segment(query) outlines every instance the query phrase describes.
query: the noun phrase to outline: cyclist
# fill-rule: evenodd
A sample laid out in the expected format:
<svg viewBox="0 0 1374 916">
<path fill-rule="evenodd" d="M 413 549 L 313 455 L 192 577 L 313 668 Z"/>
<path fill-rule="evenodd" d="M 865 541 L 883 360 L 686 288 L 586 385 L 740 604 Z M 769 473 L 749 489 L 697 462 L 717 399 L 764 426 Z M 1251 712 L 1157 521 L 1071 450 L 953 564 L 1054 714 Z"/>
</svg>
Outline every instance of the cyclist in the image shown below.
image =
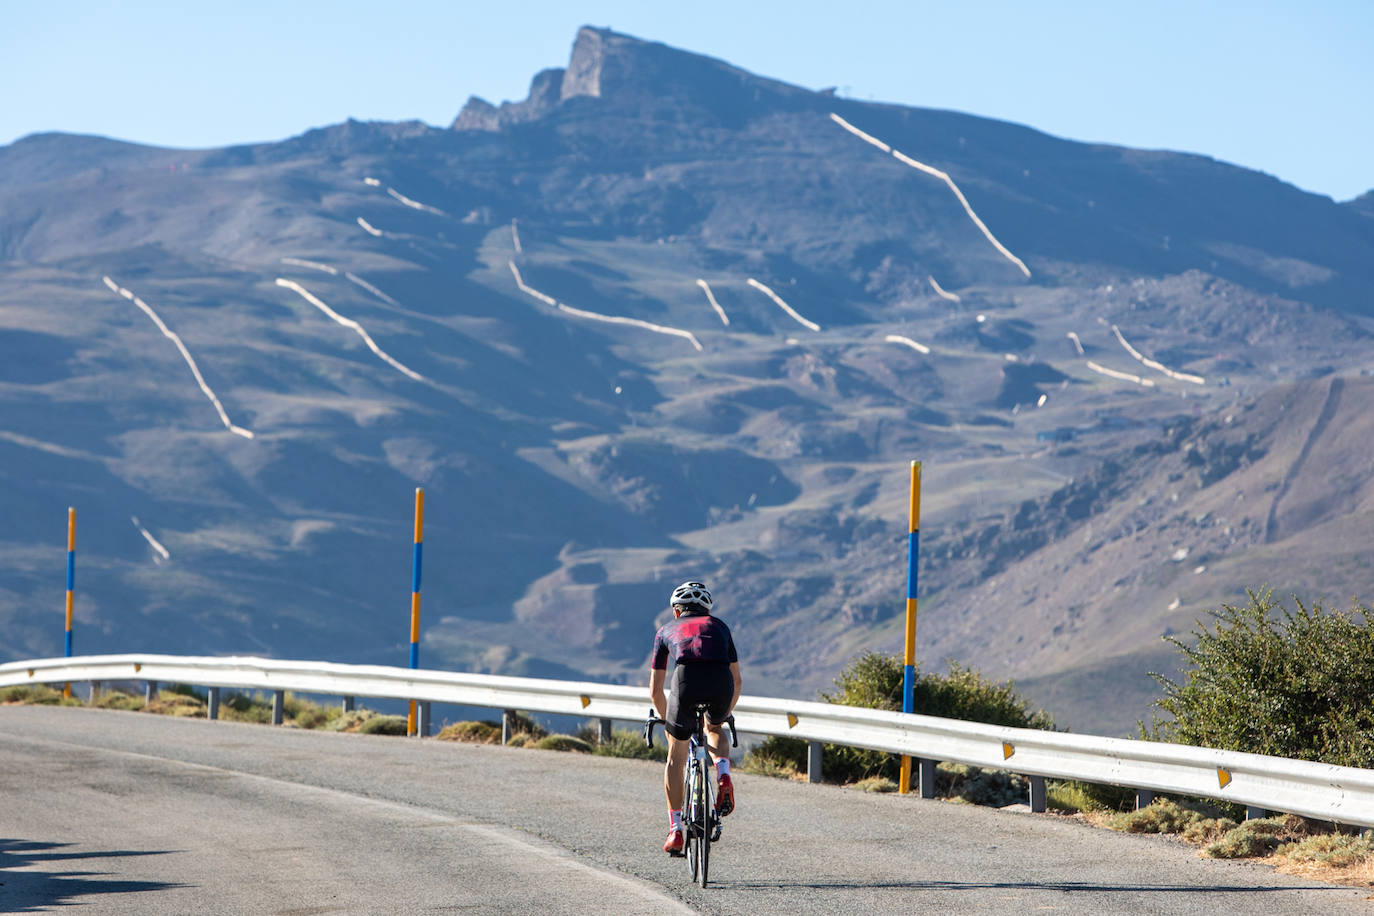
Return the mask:
<svg viewBox="0 0 1374 916">
<path fill-rule="evenodd" d="M 717 811 L 721 817 L 730 814 L 735 804 L 729 768 L 729 747 L 721 727 L 739 699 L 742 684 L 737 654 L 730 631 L 724 622 L 710 614 L 714 601 L 705 584 L 688 580 L 673 590 L 670 601 L 674 619 L 656 631 L 651 659 L 650 684 L 651 699 L 658 716 L 664 720 L 668 746 L 664 783 L 671 829 L 663 848 L 668 853 L 682 853 L 685 844 L 682 827 L 683 777 L 689 738 L 696 728 L 694 704 L 708 702 L 707 727 L 708 749 L 718 773 Z M 670 698 L 664 696 L 669 658 L 675 665 Z"/>
</svg>

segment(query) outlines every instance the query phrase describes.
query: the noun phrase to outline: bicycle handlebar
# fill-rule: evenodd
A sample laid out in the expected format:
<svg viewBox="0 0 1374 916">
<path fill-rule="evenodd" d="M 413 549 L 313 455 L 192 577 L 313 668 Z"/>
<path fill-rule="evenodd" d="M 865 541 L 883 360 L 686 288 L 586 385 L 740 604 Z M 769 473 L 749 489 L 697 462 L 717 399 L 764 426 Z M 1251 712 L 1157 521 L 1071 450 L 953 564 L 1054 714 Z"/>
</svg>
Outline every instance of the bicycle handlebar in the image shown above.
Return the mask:
<svg viewBox="0 0 1374 916">
<path fill-rule="evenodd" d="M 643 730 L 643 737 L 646 744 L 649 748 L 653 748 L 653 731 L 655 726 L 665 724 L 664 720 L 657 716 L 656 712 L 651 709 Z M 734 715 L 732 714 L 719 724 L 729 727 L 731 738 L 731 746 L 738 748 L 738 742 Z"/>
</svg>

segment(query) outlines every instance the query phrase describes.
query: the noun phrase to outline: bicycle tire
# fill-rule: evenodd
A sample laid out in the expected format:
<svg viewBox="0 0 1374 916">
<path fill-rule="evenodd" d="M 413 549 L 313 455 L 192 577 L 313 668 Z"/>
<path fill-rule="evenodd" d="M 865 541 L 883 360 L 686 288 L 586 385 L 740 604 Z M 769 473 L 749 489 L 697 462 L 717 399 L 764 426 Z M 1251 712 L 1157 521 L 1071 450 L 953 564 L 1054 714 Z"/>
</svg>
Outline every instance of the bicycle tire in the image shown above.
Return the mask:
<svg viewBox="0 0 1374 916">
<path fill-rule="evenodd" d="M 700 834 L 697 823 L 698 814 L 697 805 L 697 787 L 699 782 L 697 761 L 694 756 L 688 759 L 684 790 L 685 808 L 683 822 L 683 827 L 685 838 L 685 851 L 693 883 L 699 881 L 700 868 L 699 841 Z"/>
<path fill-rule="evenodd" d="M 699 873 L 699 884 L 703 889 L 707 887 L 708 879 L 712 824 L 711 823 L 713 813 L 710 804 L 710 794 L 708 785 L 709 773 L 704 766 L 698 766 L 698 808 L 700 815 L 700 845 L 698 857 L 700 862 Z"/>
</svg>

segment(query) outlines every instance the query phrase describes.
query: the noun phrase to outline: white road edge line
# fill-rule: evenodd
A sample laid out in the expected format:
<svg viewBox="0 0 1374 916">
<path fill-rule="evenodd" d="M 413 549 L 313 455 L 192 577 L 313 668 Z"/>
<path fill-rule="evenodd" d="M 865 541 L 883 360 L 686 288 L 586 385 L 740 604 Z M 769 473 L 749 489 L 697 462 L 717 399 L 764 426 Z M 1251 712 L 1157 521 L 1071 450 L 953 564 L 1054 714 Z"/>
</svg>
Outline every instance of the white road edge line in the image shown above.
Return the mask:
<svg viewBox="0 0 1374 916">
<path fill-rule="evenodd" d="M 232 433 L 248 439 L 254 439 L 254 433 L 232 423 L 218 398 L 209 387 L 194 360 L 178 335 L 171 331 L 153 309 L 130 291 L 119 286 L 107 274 L 103 279 L 104 284 L 113 292 L 131 301 L 150 317 L 164 335 L 174 343 L 191 370 L 200 388 L 215 408 L 219 417 L 226 428 Z"/>
<path fill-rule="evenodd" d="M 900 344 L 911 348 L 922 354 L 928 354 L 931 352 L 929 347 L 905 336 L 889 334 L 885 338 L 885 342 Z"/>
<path fill-rule="evenodd" d="M 417 381 L 424 381 L 424 377 L 399 362 L 381 349 L 358 322 L 340 315 L 298 283 L 282 278 L 276 278 L 276 285 L 295 291 L 337 323 L 356 332 L 377 356 L 407 376 Z"/>
<path fill-rule="evenodd" d="M 1124 338 L 1117 325 L 1113 324 L 1111 329 L 1122 346 L 1138 361 L 1147 367 L 1160 372 L 1171 378 L 1200 385 L 1205 385 L 1205 379 L 1198 376 L 1174 371 L 1153 360 L 1146 357 L 1137 350 Z"/>
<path fill-rule="evenodd" d="M 759 290 L 769 297 L 782 309 L 796 321 L 814 332 L 820 332 L 820 326 L 800 315 L 770 288 L 750 276 L 747 281 L 749 285 Z"/>
<path fill-rule="evenodd" d="M 144 527 L 143 527 L 136 516 L 131 516 L 131 520 L 134 525 L 157 553 L 160 554 L 163 560 L 170 559 L 170 552 Z"/>
<path fill-rule="evenodd" d="M 637 327 L 662 334 L 681 337 L 688 340 L 699 352 L 704 349 L 694 334 L 685 330 L 659 325 L 633 318 L 600 314 L 568 306 L 525 284 L 519 271 L 513 261 L 507 261 L 513 274 L 517 285 L 521 290 L 547 304 L 569 314 L 588 319 Z"/>
<path fill-rule="evenodd" d="M 710 304 L 716 312 L 725 326 L 729 326 L 730 322 L 728 317 L 723 309 L 716 300 L 710 287 L 704 279 L 697 278 L 696 284 L 703 290 Z"/>
<path fill-rule="evenodd" d="M 575 853 L 548 841 L 528 839 L 517 830 L 500 825 L 474 822 L 443 812 L 371 796 L 360 795 L 337 789 L 162 756 L 52 739 L 9 734 L 11 738 L 30 743 L 44 744 L 167 764 L 219 775 L 227 775 L 347 801 L 351 806 L 377 808 L 411 817 L 425 817 L 436 823 L 474 832 L 504 843 L 539 858 L 618 883 L 638 896 L 653 899 L 654 903 L 674 906 L 687 915 L 696 912 L 651 883 L 581 861 Z"/>
<path fill-rule="evenodd" d="M 880 141 L 851 124 L 834 112 L 829 115 L 838 125 L 855 135 L 892 155 L 900 161 L 925 173 L 943 180 L 959 200 L 969 217 L 996 249 L 1019 268 L 1028 279 L 1032 273 L 1023 262 L 1000 243 L 974 211 L 964 195 L 947 173 L 912 158 Z"/>
</svg>

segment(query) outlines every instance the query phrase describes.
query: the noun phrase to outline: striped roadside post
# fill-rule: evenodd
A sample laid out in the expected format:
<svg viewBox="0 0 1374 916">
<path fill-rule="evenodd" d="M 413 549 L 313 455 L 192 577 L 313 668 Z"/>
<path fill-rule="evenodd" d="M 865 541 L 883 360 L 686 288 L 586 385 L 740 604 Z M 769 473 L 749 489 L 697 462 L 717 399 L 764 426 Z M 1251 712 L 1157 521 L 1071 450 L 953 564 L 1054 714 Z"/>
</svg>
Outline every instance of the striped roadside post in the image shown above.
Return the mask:
<svg viewBox="0 0 1374 916">
<path fill-rule="evenodd" d="M 905 646 L 903 680 L 903 713 L 914 713 L 915 632 L 916 628 L 919 543 L 919 513 L 921 462 L 912 460 L 910 467 L 910 495 L 908 557 L 908 582 L 906 602 Z M 909 793 L 911 786 L 911 756 L 903 755 L 901 759 L 899 790 L 901 794 Z"/>
<path fill-rule="evenodd" d="M 65 605 L 65 635 L 64 639 L 65 657 L 71 657 L 73 653 L 73 623 L 76 511 L 74 507 L 69 507 L 68 512 L 66 586 Z M 71 697 L 71 686 L 68 682 L 64 687 L 64 697 Z"/>
<path fill-rule="evenodd" d="M 413 579 L 412 588 L 409 668 L 416 670 L 419 666 L 419 648 L 423 519 L 424 497 L 423 488 L 416 488 L 415 495 L 414 524 Z M 417 705 L 415 700 L 411 700 L 409 706 L 407 735 L 412 736 L 417 735 Z"/>
</svg>

